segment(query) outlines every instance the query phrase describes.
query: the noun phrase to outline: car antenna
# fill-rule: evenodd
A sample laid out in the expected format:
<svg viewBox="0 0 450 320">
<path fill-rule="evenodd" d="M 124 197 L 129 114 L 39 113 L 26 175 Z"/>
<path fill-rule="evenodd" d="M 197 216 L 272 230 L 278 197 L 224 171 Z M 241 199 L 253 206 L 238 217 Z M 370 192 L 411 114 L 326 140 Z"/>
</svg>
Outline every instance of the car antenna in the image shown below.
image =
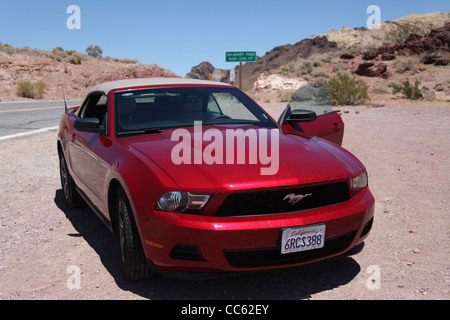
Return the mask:
<svg viewBox="0 0 450 320">
<path fill-rule="evenodd" d="M 61 86 L 64 100 L 65 108 L 65 113 L 67 113 L 68 109 L 67 110 L 67 105 L 64 91 L 64 87 L 62 83 L 60 86 Z"/>
</svg>

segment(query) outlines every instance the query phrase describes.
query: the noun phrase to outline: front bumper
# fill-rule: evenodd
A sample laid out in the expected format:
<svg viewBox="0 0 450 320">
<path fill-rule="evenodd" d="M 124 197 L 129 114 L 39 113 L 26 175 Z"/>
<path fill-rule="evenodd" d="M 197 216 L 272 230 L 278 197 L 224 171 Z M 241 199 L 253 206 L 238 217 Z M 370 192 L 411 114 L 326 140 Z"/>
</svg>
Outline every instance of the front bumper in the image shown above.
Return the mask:
<svg viewBox="0 0 450 320">
<path fill-rule="evenodd" d="M 374 198 L 367 187 L 347 202 L 331 206 L 294 213 L 255 216 L 221 217 L 161 212 L 155 211 L 147 221 L 139 221 L 142 242 L 146 256 L 152 265 L 161 272 L 233 272 L 259 270 L 300 265 L 332 257 L 348 251 L 366 238 L 372 226 L 374 211 Z M 280 236 L 282 228 L 312 225 L 320 223 L 326 223 L 325 248 L 284 255 L 280 253 Z"/>
</svg>

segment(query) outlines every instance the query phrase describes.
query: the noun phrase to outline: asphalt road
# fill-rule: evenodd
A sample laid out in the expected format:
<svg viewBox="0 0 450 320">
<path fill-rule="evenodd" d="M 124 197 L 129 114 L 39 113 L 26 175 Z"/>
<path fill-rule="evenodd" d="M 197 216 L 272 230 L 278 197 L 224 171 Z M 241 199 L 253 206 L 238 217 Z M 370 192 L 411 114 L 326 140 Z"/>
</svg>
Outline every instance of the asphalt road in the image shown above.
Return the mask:
<svg viewBox="0 0 450 320">
<path fill-rule="evenodd" d="M 54 130 L 59 124 L 61 116 L 64 111 L 64 101 L 29 101 L 25 102 L 0 102 L 0 140 L 8 139 L 10 137 L 14 137 L 18 135 L 32 133 L 41 130 Z M 77 100 L 71 100 L 67 102 L 68 107 L 79 105 L 83 101 Z"/>
</svg>

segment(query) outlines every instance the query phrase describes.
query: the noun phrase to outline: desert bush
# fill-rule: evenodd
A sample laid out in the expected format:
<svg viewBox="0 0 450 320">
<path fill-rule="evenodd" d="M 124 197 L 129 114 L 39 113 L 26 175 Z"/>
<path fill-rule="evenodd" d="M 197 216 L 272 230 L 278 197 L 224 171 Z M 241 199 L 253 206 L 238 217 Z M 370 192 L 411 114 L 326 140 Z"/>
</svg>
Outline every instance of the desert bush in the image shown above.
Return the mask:
<svg viewBox="0 0 450 320">
<path fill-rule="evenodd" d="M 324 78 L 326 77 L 317 77 L 313 85 L 316 86 L 326 86 L 327 84 L 327 80 L 328 82 L 327 78 L 329 77 Z"/>
<path fill-rule="evenodd" d="M 83 58 L 81 54 L 77 53 L 72 53 L 72 54 L 68 56 L 68 62 L 69 62 L 76 65 L 80 65 L 82 62 Z"/>
<path fill-rule="evenodd" d="M 307 81 L 310 82 L 311 80 L 311 76 L 307 75 L 304 75 L 302 78 Z"/>
<path fill-rule="evenodd" d="M 363 52 L 366 48 L 355 46 L 353 46 L 347 49 L 348 53 L 353 54 L 358 54 Z"/>
<path fill-rule="evenodd" d="M 284 75 L 286 75 L 290 73 L 290 71 L 291 71 L 289 66 L 287 65 L 283 65 L 280 69 L 280 73 Z"/>
<path fill-rule="evenodd" d="M 67 55 L 62 48 L 58 47 L 57 47 L 53 49 L 52 52 L 47 55 L 50 58 L 59 62 L 61 62 L 65 59 Z"/>
<path fill-rule="evenodd" d="M 135 64 L 139 62 L 137 59 L 122 58 L 124 59 L 119 59 L 120 64 L 121 63 L 130 64 Z"/>
<path fill-rule="evenodd" d="M 393 80 L 389 80 L 386 84 L 387 87 L 391 88 L 395 85 L 400 85 L 400 82 Z"/>
<path fill-rule="evenodd" d="M 300 65 L 302 64 L 298 62 L 299 61 L 295 62 L 292 61 L 287 64 L 280 67 L 280 73 L 284 75 L 288 75 L 290 74 L 295 76 L 299 76 L 302 75 L 301 69 Z"/>
<path fill-rule="evenodd" d="M 72 75 L 72 72 L 70 68 L 68 68 L 65 64 L 64 66 L 64 73 L 71 75 Z"/>
<path fill-rule="evenodd" d="M 313 68 L 313 62 L 310 60 L 303 60 L 300 64 L 299 66 L 299 70 L 303 76 L 304 75 L 312 72 Z"/>
<path fill-rule="evenodd" d="M 345 72 L 341 72 L 327 82 L 326 86 L 330 93 L 332 99 L 335 104 L 346 105 L 352 105 L 366 102 L 370 100 L 368 93 L 368 85 L 363 81 L 358 79 L 353 75 L 349 73 Z"/>
<path fill-rule="evenodd" d="M 317 68 L 319 69 L 315 69 L 312 74 L 313 74 L 314 77 L 320 77 L 329 78 L 329 71 L 325 68 Z"/>
<path fill-rule="evenodd" d="M 14 54 L 15 52 L 16 54 L 16 49 L 8 44 L 7 43 L 0 46 L 0 51 L 1 51 L 10 55 Z"/>
<path fill-rule="evenodd" d="M 279 98 L 278 96 L 280 102 L 289 102 L 292 96 L 296 90 L 294 89 L 290 89 L 285 90 L 280 90 L 279 94 Z"/>
<path fill-rule="evenodd" d="M 411 57 L 401 57 L 401 56 L 396 59 L 396 71 L 399 73 L 403 73 L 407 71 L 413 71 L 416 63 L 418 60 L 417 58 Z"/>
<path fill-rule="evenodd" d="M 90 46 L 86 48 L 86 54 L 90 56 L 95 58 L 100 57 L 102 56 L 103 52 L 101 48 L 97 45 L 90 45 Z"/>
<path fill-rule="evenodd" d="M 312 59 L 313 65 L 313 67 L 319 67 L 323 64 L 322 63 L 319 58 L 318 60 L 317 57 L 315 57 Z"/>
<path fill-rule="evenodd" d="M 17 95 L 21 97 L 29 98 L 33 98 L 34 96 L 34 91 L 32 83 L 31 83 L 28 81 L 22 81 L 24 82 L 19 82 L 17 85 Z"/>
<path fill-rule="evenodd" d="M 379 84 L 380 85 L 376 85 L 373 89 L 372 92 L 378 94 L 387 94 L 391 93 L 387 85 Z"/>
<path fill-rule="evenodd" d="M 345 65 L 339 62 L 340 63 L 335 63 L 333 66 L 333 72 L 334 72 L 338 73 L 346 70 L 346 69 Z"/>
<path fill-rule="evenodd" d="M 415 100 L 422 99 L 427 90 L 430 90 L 425 86 L 419 89 L 420 83 L 420 82 L 417 78 L 412 86 L 409 80 L 407 80 L 401 83 L 401 85 L 395 84 L 393 84 L 393 94 L 396 94 L 401 92 L 407 99 Z"/>
<path fill-rule="evenodd" d="M 42 99 L 46 88 L 46 85 L 42 80 L 32 83 L 28 81 L 19 82 L 17 85 L 17 95 L 21 97 L 36 99 Z"/>
<path fill-rule="evenodd" d="M 323 54 L 322 56 L 321 54 L 320 61 L 321 61 L 325 63 L 328 63 L 332 61 L 333 57 L 333 55 L 331 54 Z"/>
</svg>

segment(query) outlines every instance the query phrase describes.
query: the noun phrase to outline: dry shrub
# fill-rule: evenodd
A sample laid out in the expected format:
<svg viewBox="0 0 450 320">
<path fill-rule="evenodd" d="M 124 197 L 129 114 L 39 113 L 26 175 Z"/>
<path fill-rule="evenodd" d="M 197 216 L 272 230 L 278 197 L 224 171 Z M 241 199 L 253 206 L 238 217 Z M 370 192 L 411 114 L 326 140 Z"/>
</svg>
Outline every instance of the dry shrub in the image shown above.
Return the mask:
<svg viewBox="0 0 450 320">
<path fill-rule="evenodd" d="M 358 79 L 354 76 L 346 72 L 339 73 L 327 82 L 326 86 L 330 93 L 332 100 L 335 104 L 344 105 L 352 105 L 366 102 L 370 100 L 368 93 L 368 85 L 363 81 Z"/>
<path fill-rule="evenodd" d="M 28 81 L 19 82 L 17 85 L 17 95 L 21 97 L 29 98 L 34 99 L 42 99 L 46 88 L 46 84 L 43 81 L 39 80 L 39 81 L 32 83 Z"/>
</svg>

